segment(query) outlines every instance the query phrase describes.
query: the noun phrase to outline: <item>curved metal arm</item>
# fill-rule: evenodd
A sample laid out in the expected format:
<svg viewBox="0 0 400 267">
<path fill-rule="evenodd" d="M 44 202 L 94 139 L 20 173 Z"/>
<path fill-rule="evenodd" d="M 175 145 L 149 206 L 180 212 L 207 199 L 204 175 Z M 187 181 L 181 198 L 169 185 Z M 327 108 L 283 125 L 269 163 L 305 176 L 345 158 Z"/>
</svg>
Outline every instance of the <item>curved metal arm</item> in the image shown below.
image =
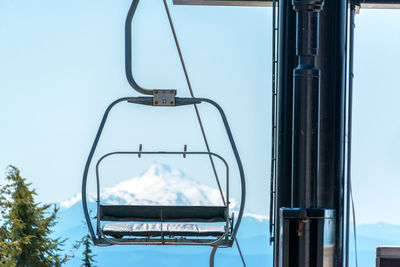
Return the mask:
<svg viewBox="0 0 400 267">
<path fill-rule="evenodd" d="M 216 247 L 213 247 L 210 255 L 210 267 L 214 267 L 214 260 L 216 252 L 218 247 L 214 246 Z"/>
<path fill-rule="evenodd" d="M 152 101 L 152 97 L 125 97 L 116 100 L 109 105 L 104 114 L 91 149 L 84 169 L 82 189 L 82 202 L 84 213 L 88 226 L 89 232 L 93 240 L 94 244 L 98 244 L 93 227 L 91 223 L 88 211 L 86 196 L 87 177 L 90 165 L 106 121 L 110 111 L 117 104 L 121 102 L 126 101 L 131 103 L 142 104 Z M 238 218 L 232 233 L 232 243 L 235 238 L 244 212 L 246 192 L 245 176 L 242 163 L 225 114 L 221 107 L 215 101 L 205 98 L 176 98 L 176 103 L 191 104 L 202 102 L 206 102 L 214 106 L 219 112 L 227 133 L 237 164 L 239 171 L 241 183 L 241 201 Z"/>
<path fill-rule="evenodd" d="M 149 95 L 153 95 L 153 90 L 149 89 L 145 89 L 138 85 L 135 80 L 132 73 L 132 20 L 139 2 L 139 0 L 133 0 L 130 7 L 126 18 L 125 27 L 125 69 L 126 77 L 129 83 L 133 89 L 142 94 Z"/>
<path fill-rule="evenodd" d="M 221 107 L 217 103 L 212 100 L 205 98 L 194 98 L 192 99 L 196 101 L 206 102 L 214 106 L 219 112 L 223 121 L 229 140 L 236 160 L 238 167 L 240 176 L 241 184 L 241 203 L 237 220 L 234 229 L 232 233 L 232 239 L 233 241 L 236 237 L 237 232 L 243 216 L 245 204 L 246 193 L 246 189 L 245 176 L 243 166 L 235 143 L 233 137 L 232 133 L 230 128 L 225 114 Z"/>
<path fill-rule="evenodd" d="M 97 241 L 95 234 L 90 218 L 87 205 L 86 192 L 87 182 L 87 178 L 90 165 L 91 162 L 98 143 L 103 129 L 108 116 L 111 109 L 117 104 L 124 101 L 127 101 L 133 97 L 124 97 L 126 98 L 121 98 L 116 100 L 109 105 L 104 114 L 98 130 L 93 144 L 90 151 L 85 167 L 83 176 L 82 189 L 82 203 L 85 217 L 90 235 L 95 245 L 99 244 L 98 243 L 98 239 Z"/>
</svg>

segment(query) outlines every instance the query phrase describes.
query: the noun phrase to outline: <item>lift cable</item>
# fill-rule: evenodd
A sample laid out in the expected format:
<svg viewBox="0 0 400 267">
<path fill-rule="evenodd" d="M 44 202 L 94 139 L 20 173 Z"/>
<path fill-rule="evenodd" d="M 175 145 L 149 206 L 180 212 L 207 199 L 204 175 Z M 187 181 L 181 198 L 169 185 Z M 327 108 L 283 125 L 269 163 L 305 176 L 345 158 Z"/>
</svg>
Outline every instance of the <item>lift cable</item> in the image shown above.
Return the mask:
<svg viewBox="0 0 400 267">
<path fill-rule="evenodd" d="M 194 97 L 194 93 L 191 84 L 187 70 L 186 65 L 184 61 L 179 42 L 176 33 L 175 29 L 166 0 L 163 0 L 166 12 L 167 13 L 170 26 L 172 32 L 174 37 L 174 39 L 181 63 L 185 76 L 186 80 L 190 93 L 191 97 Z M 201 118 L 197 105 L 198 104 L 194 104 L 195 109 L 199 124 L 202 134 L 207 150 L 207 152 L 210 152 L 210 150 L 208 142 L 206 135 Z M 226 205 L 221 186 L 218 177 L 214 161 L 211 155 L 209 157 L 216 180 L 222 200 L 224 205 Z"/>
<path fill-rule="evenodd" d="M 350 185 L 350 191 L 352 207 L 353 223 L 353 231 L 354 239 L 355 257 L 355 266 L 358 267 L 358 255 L 357 244 L 356 223 L 355 207 L 354 202 L 353 193 L 351 185 L 351 182 Z"/>
<path fill-rule="evenodd" d="M 349 267 L 349 229 L 350 220 L 349 222 L 350 214 L 350 198 L 349 189 L 348 172 L 347 168 L 348 168 L 347 162 L 348 154 L 348 144 L 346 143 L 346 149 L 347 154 L 345 157 L 346 163 L 344 173 L 346 181 L 345 184 L 346 195 L 345 200 L 345 223 L 344 227 L 345 231 L 344 250 L 344 267 Z M 345 71 L 348 78 L 347 82 L 350 83 L 350 74 L 348 68 L 350 64 L 347 59 L 350 53 L 349 48 L 349 11 L 350 10 L 346 9 L 346 41 L 345 45 L 346 55 L 346 62 Z M 347 108 L 348 98 L 348 93 L 347 89 L 348 84 L 346 83 L 345 101 L 344 106 L 345 112 L 348 112 L 348 106 Z M 347 117 L 346 116 L 345 126 L 343 130 L 344 136 L 347 138 L 348 126 L 348 113 L 346 113 Z M 349 1 L 347 1 L 347 6 L 349 6 Z M 348 139 L 346 139 L 347 143 Z"/>
<path fill-rule="evenodd" d="M 354 73 L 353 69 L 354 63 L 354 42 L 355 20 L 355 16 L 359 7 L 354 4 L 351 4 L 350 13 L 350 59 L 349 66 L 350 70 L 349 91 L 349 117 L 348 121 L 349 125 L 348 134 L 348 181 L 348 189 L 350 193 L 352 207 L 353 223 L 354 244 L 355 252 L 355 259 L 356 267 L 358 267 L 357 246 L 356 225 L 356 221 L 355 208 L 353 194 L 351 179 L 351 152 L 352 130 L 352 115 L 353 93 L 353 89 Z"/>
<path fill-rule="evenodd" d="M 186 65 L 184 61 L 180 46 L 172 19 L 166 0 L 163 0 L 164 5 L 168 18 L 171 30 L 173 34 L 174 39 L 179 56 L 184 73 L 191 97 L 194 97 L 194 93 L 191 84 L 187 70 Z M 204 141 L 206 146 L 207 152 L 210 152 L 210 149 L 199 111 L 196 103 L 194 106 Z M 213 159 L 210 154 L 209 157 L 212 167 L 216 180 L 222 200 L 224 205 L 230 204 L 226 203 L 223 194 L 216 169 Z M 235 242 L 237 246 L 243 265 L 243 266 L 247 267 L 237 239 L 235 236 Z M 216 252 L 217 247 L 214 247 L 211 254 L 210 260 L 210 264 L 214 262 L 214 256 Z"/>
<path fill-rule="evenodd" d="M 349 224 L 350 216 L 350 203 L 352 207 L 353 227 L 354 241 L 355 255 L 355 261 L 356 267 L 358 267 L 357 246 L 356 225 L 356 221 L 355 208 L 352 188 L 351 177 L 351 156 L 352 148 L 351 144 L 352 140 L 352 114 L 353 92 L 353 87 L 354 73 L 353 69 L 354 63 L 354 41 L 355 19 L 355 15 L 359 7 L 354 4 L 355 3 L 350 3 L 350 14 L 349 55 L 349 81 L 348 104 L 348 114 L 347 122 L 348 132 L 347 155 L 347 181 L 346 210 L 346 215 L 347 219 L 346 226 L 346 259 L 345 266 L 348 267 L 349 265 L 349 236 L 350 228 Z"/>
</svg>

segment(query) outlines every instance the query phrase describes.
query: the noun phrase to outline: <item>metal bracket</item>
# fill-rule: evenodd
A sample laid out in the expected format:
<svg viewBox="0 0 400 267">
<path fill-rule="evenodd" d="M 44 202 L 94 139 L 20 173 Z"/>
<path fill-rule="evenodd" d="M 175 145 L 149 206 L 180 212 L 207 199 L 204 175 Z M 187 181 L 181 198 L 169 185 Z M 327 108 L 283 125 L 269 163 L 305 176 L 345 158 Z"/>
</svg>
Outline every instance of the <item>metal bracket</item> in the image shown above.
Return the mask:
<svg viewBox="0 0 400 267">
<path fill-rule="evenodd" d="M 183 158 L 186 158 L 187 146 L 185 143 L 184 148 Z"/>
<path fill-rule="evenodd" d="M 166 89 L 156 89 L 154 90 L 153 91 L 153 106 L 175 106 L 175 102 L 176 90 Z"/>
<path fill-rule="evenodd" d="M 138 158 L 142 158 L 141 157 L 142 153 L 141 155 L 142 149 L 142 143 L 141 145 L 140 143 L 139 148 Z"/>
</svg>

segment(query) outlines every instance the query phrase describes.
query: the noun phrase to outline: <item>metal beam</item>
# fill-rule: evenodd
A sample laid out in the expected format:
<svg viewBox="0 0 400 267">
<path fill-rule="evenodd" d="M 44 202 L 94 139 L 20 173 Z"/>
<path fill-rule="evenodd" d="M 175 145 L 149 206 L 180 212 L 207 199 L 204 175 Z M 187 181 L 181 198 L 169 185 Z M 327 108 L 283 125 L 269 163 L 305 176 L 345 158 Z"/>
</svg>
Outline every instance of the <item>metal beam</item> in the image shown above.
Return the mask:
<svg viewBox="0 0 400 267">
<path fill-rule="evenodd" d="M 173 0 L 174 5 L 196 5 L 215 6 L 249 6 L 268 7 L 272 7 L 272 0 Z"/>
<path fill-rule="evenodd" d="M 380 9 L 400 9 L 400 0 L 358 0 L 354 1 L 351 1 L 356 4 L 359 3 L 361 7 L 361 8 Z"/>
<path fill-rule="evenodd" d="M 360 4 L 360 7 L 364 9 L 364 8 L 367 9 L 400 9 L 400 4 L 371 4 L 363 3 L 365 4 Z"/>
<path fill-rule="evenodd" d="M 217 6 L 253 6 L 268 7 L 272 7 L 272 0 L 173 0 L 174 5 L 196 5 Z M 372 9 L 400 9 L 400 0 L 353 0 L 354 3 L 358 4 L 361 8 Z"/>
</svg>

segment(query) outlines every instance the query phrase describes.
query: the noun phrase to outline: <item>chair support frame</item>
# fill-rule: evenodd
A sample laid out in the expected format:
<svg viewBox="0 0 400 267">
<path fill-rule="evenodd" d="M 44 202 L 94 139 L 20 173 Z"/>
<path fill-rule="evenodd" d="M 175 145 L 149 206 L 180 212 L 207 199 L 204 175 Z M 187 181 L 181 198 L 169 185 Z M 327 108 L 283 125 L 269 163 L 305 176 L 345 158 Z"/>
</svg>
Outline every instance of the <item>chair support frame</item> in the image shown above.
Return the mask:
<svg viewBox="0 0 400 267">
<path fill-rule="evenodd" d="M 114 106 L 122 102 L 153 106 L 153 97 L 123 97 L 112 102 L 105 111 L 87 159 L 84 170 L 82 185 L 82 204 L 86 222 L 88 227 L 89 233 L 95 245 L 119 244 L 134 245 L 138 244 L 142 245 L 146 244 L 157 245 L 199 245 L 232 246 L 233 241 L 236 237 L 244 211 L 246 194 L 246 187 L 244 169 L 225 114 L 221 107 L 215 101 L 205 98 L 175 98 L 175 106 L 169 106 L 169 108 L 178 106 L 199 104 L 205 102 L 212 105 L 218 110 L 224 125 L 237 165 L 239 172 L 241 188 L 241 198 L 239 211 L 235 226 L 231 225 L 232 230 L 230 236 L 226 234 L 215 240 L 211 240 L 199 239 L 195 244 L 193 240 L 177 241 L 183 239 L 177 239 L 173 242 L 161 238 L 161 243 L 154 239 L 143 242 L 132 241 L 122 242 L 118 239 L 105 238 L 101 236 L 96 236 L 89 213 L 87 203 L 87 184 L 89 169 L 103 130 L 110 112 Z M 220 158 L 227 165 L 226 161 L 220 156 L 211 152 L 168 152 L 164 151 L 156 152 L 146 152 L 141 151 L 137 152 L 111 152 L 102 157 L 115 153 L 152 154 L 180 154 L 184 155 L 197 154 L 208 154 Z M 97 179 L 97 191 L 98 201 L 97 205 L 99 208 L 99 179 Z M 229 200 L 228 195 L 229 189 L 227 192 L 227 200 Z M 220 242 L 225 239 L 225 242 Z"/>
</svg>

